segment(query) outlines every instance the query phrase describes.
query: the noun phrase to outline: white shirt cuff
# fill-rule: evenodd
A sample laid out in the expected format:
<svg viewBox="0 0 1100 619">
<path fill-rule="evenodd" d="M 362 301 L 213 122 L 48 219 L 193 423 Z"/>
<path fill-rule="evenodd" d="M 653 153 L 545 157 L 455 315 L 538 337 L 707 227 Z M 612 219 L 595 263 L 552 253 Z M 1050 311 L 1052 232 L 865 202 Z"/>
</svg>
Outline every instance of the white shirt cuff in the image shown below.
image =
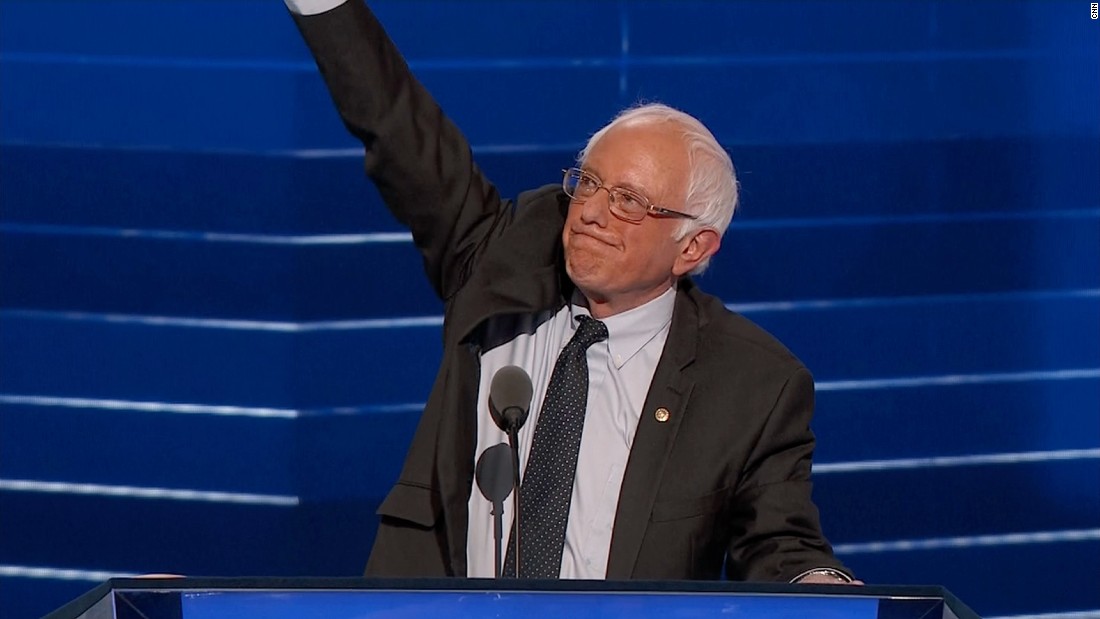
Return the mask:
<svg viewBox="0 0 1100 619">
<path fill-rule="evenodd" d="M 323 13 L 335 8 L 345 3 L 348 0 L 284 0 L 285 4 L 291 12 L 301 15 L 313 15 Z"/>
</svg>

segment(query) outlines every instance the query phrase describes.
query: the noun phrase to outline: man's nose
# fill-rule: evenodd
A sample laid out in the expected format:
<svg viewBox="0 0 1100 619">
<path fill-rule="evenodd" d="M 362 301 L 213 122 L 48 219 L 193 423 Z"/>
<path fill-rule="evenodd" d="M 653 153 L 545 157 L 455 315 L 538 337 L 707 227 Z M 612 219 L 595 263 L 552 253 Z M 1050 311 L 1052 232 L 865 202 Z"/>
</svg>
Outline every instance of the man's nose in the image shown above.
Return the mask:
<svg viewBox="0 0 1100 619">
<path fill-rule="evenodd" d="M 581 205 L 581 217 L 584 222 L 589 223 L 594 223 L 601 226 L 605 226 L 610 213 L 610 206 L 611 194 L 605 187 L 599 187 L 593 195 L 588 198 Z"/>
</svg>

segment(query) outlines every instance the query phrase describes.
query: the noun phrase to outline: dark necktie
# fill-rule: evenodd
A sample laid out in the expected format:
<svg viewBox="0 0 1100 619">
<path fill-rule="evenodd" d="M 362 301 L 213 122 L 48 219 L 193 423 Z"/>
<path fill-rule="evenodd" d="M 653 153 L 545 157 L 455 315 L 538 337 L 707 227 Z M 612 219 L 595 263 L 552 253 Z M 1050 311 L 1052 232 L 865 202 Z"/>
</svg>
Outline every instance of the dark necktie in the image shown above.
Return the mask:
<svg viewBox="0 0 1100 619">
<path fill-rule="evenodd" d="M 520 524 L 521 578 L 559 578 L 564 542 L 587 402 L 588 380 L 587 348 L 609 336 L 604 323 L 586 316 L 579 316 L 579 328 L 558 357 L 549 382 L 535 430 L 531 449 L 520 490 L 522 512 Z M 509 576 L 515 574 L 516 561 L 514 544 L 509 543 L 502 575 Z"/>
</svg>

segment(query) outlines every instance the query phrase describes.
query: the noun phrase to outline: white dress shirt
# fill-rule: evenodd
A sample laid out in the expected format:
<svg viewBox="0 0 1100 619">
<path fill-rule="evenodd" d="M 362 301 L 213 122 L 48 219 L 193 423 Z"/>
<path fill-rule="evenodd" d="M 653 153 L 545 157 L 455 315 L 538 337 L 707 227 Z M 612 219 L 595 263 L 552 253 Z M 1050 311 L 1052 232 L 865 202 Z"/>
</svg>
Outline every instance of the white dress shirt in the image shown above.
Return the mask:
<svg viewBox="0 0 1100 619">
<path fill-rule="evenodd" d="M 287 7 L 293 12 L 300 15 L 311 15 L 323 13 L 336 7 L 343 4 L 347 0 L 284 0 Z"/>
<path fill-rule="evenodd" d="M 668 335 L 676 292 L 672 289 L 644 305 L 602 320 L 608 329 L 608 340 L 591 345 L 587 353 L 589 376 L 588 400 L 567 526 L 560 577 L 578 579 L 605 579 L 612 531 L 624 472 L 646 395 Z M 530 416 L 519 433 L 520 467 L 524 470 L 545 393 L 558 355 L 575 333 L 578 315 L 588 315 L 588 309 L 574 302 L 558 311 L 526 316 L 505 316 L 491 319 L 486 332 L 487 349 L 482 352 L 477 416 L 478 440 L 475 457 L 498 443 L 508 443 L 507 435 L 493 423 L 487 406 L 491 380 L 499 369 L 512 364 L 527 370 L 534 388 Z M 495 544 L 490 502 L 475 487 L 469 500 L 468 557 L 468 577 L 494 577 Z M 504 501 L 504 545 L 510 537 L 513 494 Z"/>
</svg>

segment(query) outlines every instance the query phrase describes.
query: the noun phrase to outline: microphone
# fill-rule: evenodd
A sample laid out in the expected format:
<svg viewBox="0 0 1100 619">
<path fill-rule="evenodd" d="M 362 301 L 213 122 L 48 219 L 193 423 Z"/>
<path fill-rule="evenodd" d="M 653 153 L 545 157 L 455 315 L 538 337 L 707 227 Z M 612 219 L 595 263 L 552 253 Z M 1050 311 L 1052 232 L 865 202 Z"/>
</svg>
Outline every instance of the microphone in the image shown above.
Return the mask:
<svg viewBox="0 0 1100 619">
<path fill-rule="evenodd" d="M 512 491 L 512 485 L 509 446 L 504 443 L 499 443 L 484 451 L 477 462 L 475 476 L 479 489 L 485 498 L 495 505 L 502 502 Z"/>
<path fill-rule="evenodd" d="M 516 492 L 513 502 L 514 515 L 511 536 L 514 547 L 516 561 L 514 577 L 519 577 L 521 561 L 520 550 L 520 525 L 521 509 L 518 432 L 528 418 L 533 392 L 532 382 L 526 371 L 517 366 L 506 366 L 497 371 L 490 384 L 489 405 L 490 413 L 497 426 L 508 434 L 512 459 L 513 487 Z M 498 561 L 497 573 L 499 578 L 501 572 Z M 498 541 L 497 548 L 499 554 L 500 545 Z"/>
<path fill-rule="evenodd" d="M 502 566 L 501 547 L 503 536 L 502 528 L 503 506 L 503 500 L 513 491 L 513 485 L 511 465 L 511 449 L 504 443 L 499 443 L 484 451 L 477 462 L 475 474 L 478 487 L 484 497 L 492 503 L 491 513 L 494 518 L 495 558 L 495 573 L 497 578 L 501 577 Z"/>
<path fill-rule="evenodd" d="M 505 432 L 518 431 L 527 420 L 533 392 L 532 382 L 526 371 L 517 366 L 506 366 L 497 371 L 491 382 L 489 398 L 489 407 L 491 416 L 498 427 Z"/>
</svg>

